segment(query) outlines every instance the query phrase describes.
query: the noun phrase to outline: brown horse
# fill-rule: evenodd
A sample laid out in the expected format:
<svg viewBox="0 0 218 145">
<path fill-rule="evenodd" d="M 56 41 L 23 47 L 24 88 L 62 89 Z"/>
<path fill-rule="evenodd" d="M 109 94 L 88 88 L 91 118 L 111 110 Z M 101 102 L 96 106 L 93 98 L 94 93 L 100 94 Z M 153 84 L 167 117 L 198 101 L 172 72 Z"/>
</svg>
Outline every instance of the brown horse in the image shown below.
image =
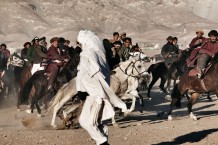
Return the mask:
<svg viewBox="0 0 218 145">
<path fill-rule="evenodd" d="M 28 79 L 32 76 L 31 72 L 31 68 L 33 67 L 29 66 L 27 67 L 25 67 L 21 73 L 21 78 L 19 84 L 20 82 L 20 89 L 18 93 L 17 109 L 19 111 L 20 110 L 21 100 L 23 90 L 24 86 Z M 31 99 L 34 93 L 34 86 L 33 89 L 32 88 L 30 95 L 30 97 Z"/>
<path fill-rule="evenodd" d="M 191 97 L 187 105 L 188 111 L 190 116 L 193 120 L 197 120 L 197 118 L 192 112 L 192 107 L 193 105 L 196 101 L 199 96 L 203 93 L 213 92 L 214 93 L 218 96 L 218 80 L 217 76 L 218 68 L 218 60 L 216 59 L 214 59 L 211 63 L 213 64 L 202 79 L 200 79 L 194 76 L 189 76 L 189 72 L 191 71 L 186 72 L 181 78 L 178 84 L 175 86 L 171 95 L 172 99 L 170 106 L 170 110 L 168 114 L 168 120 L 172 120 L 172 115 L 171 117 L 172 110 L 174 106 L 179 107 L 181 106 L 181 100 L 183 96 L 187 93 L 191 94 Z"/>
</svg>

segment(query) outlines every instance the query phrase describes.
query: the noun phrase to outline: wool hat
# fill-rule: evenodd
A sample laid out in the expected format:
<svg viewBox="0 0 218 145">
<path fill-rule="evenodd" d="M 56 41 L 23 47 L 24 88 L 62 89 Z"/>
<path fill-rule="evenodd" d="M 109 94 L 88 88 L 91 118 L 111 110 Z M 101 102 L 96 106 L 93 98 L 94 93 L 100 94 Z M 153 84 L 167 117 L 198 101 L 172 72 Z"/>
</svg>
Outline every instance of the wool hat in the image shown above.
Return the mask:
<svg viewBox="0 0 218 145">
<path fill-rule="evenodd" d="M 29 44 L 31 47 L 31 43 L 29 42 L 25 42 L 23 46 L 25 47 Z"/>
<path fill-rule="evenodd" d="M 172 36 L 168 36 L 166 40 L 169 41 L 169 40 L 173 40 L 173 37 Z"/>
<path fill-rule="evenodd" d="M 55 41 L 59 41 L 59 38 L 57 37 L 53 37 L 50 41 L 50 43 L 53 43 Z"/>
<path fill-rule="evenodd" d="M 204 35 L 204 31 L 202 30 L 198 30 L 197 29 L 196 34 L 201 33 L 203 35 Z"/>
<path fill-rule="evenodd" d="M 215 30 L 211 30 L 208 34 L 209 37 L 214 36 L 218 36 L 218 32 Z"/>
</svg>

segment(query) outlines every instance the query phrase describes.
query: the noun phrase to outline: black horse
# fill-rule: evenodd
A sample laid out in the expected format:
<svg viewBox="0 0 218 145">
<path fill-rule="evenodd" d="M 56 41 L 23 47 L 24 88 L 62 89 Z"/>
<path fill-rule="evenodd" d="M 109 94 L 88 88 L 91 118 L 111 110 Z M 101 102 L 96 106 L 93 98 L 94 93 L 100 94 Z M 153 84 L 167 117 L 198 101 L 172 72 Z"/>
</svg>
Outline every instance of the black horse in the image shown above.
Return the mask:
<svg viewBox="0 0 218 145">
<path fill-rule="evenodd" d="M 153 86 L 157 81 L 160 77 L 161 81 L 160 86 L 159 86 L 162 92 L 163 91 L 165 94 L 169 94 L 169 92 L 172 78 L 174 81 L 174 86 L 175 84 L 177 79 L 184 74 L 184 73 L 187 69 L 186 61 L 188 58 L 190 54 L 190 52 L 187 48 L 187 50 L 183 50 L 181 53 L 181 55 L 178 61 L 173 62 L 168 69 L 164 62 L 159 62 L 155 64 L 153 64 L 148 68 L 148 72 L 149 74 L 152 73 L 152 78 L 153 76 L 151 83 L 150 83 L 148 88 L 147 97 L 151 99 L 151 97 L 150 92 Z M 164 86 L 167 81 L 168 81 L 167 86 L 167 90 Z"/>
<path fill-rule="evenodd" d="M 79 63 L 79 56 L 80 50 L 79 52 L 75 52 L 70 56 L 70 60 L 69 61 L 59 72 L 54 82 L 52 87 L 49 90 L 48 87 L 48 77 L 44 70 L 34 73 L 26 83 L 23 89 L 21 101 L 21 104 L 28 101 L 30 92 L 32 92 L 31 91 L 33 87 L 35 91 L 33 96 L 31 99 L 31 111 L 27 110 L 28 113 L 33 113 L 34 105 L 36 106 L 38 113 L 39 116 L 41 116 L 41 110 L 39 106 L 38 101 L 44 97 L 45 108 L 47 108 L 47 99 L 48 95 L 52 96 L 53 97 L 62 85 L 68 82 L 77 75 L 77 66 Z"/>
</svg>

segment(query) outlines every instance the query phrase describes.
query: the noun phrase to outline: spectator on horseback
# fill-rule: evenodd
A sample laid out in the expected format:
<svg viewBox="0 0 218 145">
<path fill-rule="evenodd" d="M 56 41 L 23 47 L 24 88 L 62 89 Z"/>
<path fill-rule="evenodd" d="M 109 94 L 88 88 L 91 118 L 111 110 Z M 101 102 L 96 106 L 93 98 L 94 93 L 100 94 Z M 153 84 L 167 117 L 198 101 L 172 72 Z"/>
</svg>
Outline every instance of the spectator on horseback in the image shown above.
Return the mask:
<svg viewBox="0 0 218 145">
<path fill-rule="evenodd" d="M 58 73 L 61 66 L 63 66 L 64 62 L 67 62 L 68 60 L 65 55 L 64 57 L 62 54 L 63 54 L 61 49 L 58 47 L 58 43 L 59 39 L 58 37 L 53 37 L 50 41 L 51 45 L 49 49 L 48 48 L 47 57 L 50 61 L 46 70 L 46 74 L 47 73 L 49 77 L 48 84 L 48 88 L 50 88 L 54 81 Z"/>
<path fill-rule="evenodd" d="M 193 39 L 189 45 L 190 49 L 192 50 L 196 48 L 201 47 L 207 40 L 207 38 L 203 37 L 204 33 L 202 30 L 197 30 L 196 33 L 197 37 L 193 38 Z"/>
<path fill-rule="evenodd" d="M 124 39 L 124 43 L 118 52 L 119 55 L 122 61 L 124 61 L 128 60 L 130 55 L 129 56 L 131 42 L 131 38 L 127 37 Z"/>
<path fill-rule="evenodd" d="M 118 32 L 114 32 L 113 34 L 113 38 L 110 42 L 113 44 L 115 42 L 119 40 L 119 33 Z"/>
<path fill-rule="evenodd" d="M 203 73 L 205 68 L 206 68 L 208 61 L 210 61 L 218 52 L 218 39 L 217 41 L 218 36 L 218 32 L 215 30 L 211 30 L 208 34 L 209 38 L 210 37 L 208 41 L 202 46 L 199 52 L 197 62 L 197 77 L 200 78 L 201 78 L 201 77 Z"/>
<path fill-rule="evenodd" d="M 178 60 L 178 56 L 179 50 L 173 43 L 173 38 L 174 37 L 170 36 L 167 38 L 167 42 L 163 47 L 161 51 L 161 54 L 164 58 L 165 65 L 168 67 L 170 67 L 171 64 L 177 60 Z"/>
<path fill-rule="evenodd" d="M 173 43 L 179 50 L 178 39 L 177 37 L 173 37 Z"/>
<path fill-rule="evenodd" d="M 32 40 L 33 45 L 29 48 L 27 54 L 27 58 L 30 64 L 32 64 L 31 74 L 32 73 L 33 75 L 36 71 L 43 70 L 45 69 L 43 68 L 45 67 L 41 66 L 42 59 L 47 57 L 47 55 L 42 51 L 42 47 L 39 44 L 39 39 L 40 38 L 36 37 Z"/>
<path fill-rule="evenodd" d="M 108 39 L 104 39 L 103 42 L 104 47 L 106 52 L 106 58 L 110 68 L 110 70 L 113 70 L 114 66 L 120 63 L 120 58 L 118 54 L 118 51 L 121 46 L 121 42 L 119 41 L 117 41 L 112 44 Z"/>
<path fill-rule="evenodd" d="M 43 51 L 46 55 L 48 48 L 47 50 L 47 46 L 46 37 L 43 37 L 39 39 L 39 43 L 42 49 L 42 53 Z"/>
<path fill-rule="evenodd" d="M 27 60 L 27 54 L 28 50 L 31 46 L 31 43 L 30 42 L 26 42 L 26 44 L 25 42 L 23 46 L 25 47 L 21 50 L 21 56 L 26 62 Z"/>
<path fill-rule="evenodd" d="M 0 69 L 1 67 L 1 71 L 2 69 L 6 69 L 7 67 L 8 58 L 10 57 L 10 52 L 7 48 L 6 44 L 1 44 L 0 46 L 0 50 L 1 54 L 0 52 L 1 62 L 0 67 L 1 65 Z"/>
<path fill-rule="evenodd" d="M 1 52 L 3 53 L 4 57 L 4 58 L 8 59 L 10 56 L 10 52 L 7 48 L 6 44 L 1 44 Z"/>
<path fill-rule="evenodd" d="M 69 44 L 70 46 L 70 41 L 69 40 L 65 40 L 64 45 L 70 47 Z"/>
<path fill-rule="evenodd" d="M 126 37 L 126 32 L 122 32 L 120 35 L 120 39 L 118 40 L 120 40 L 122 44 L 124 44 L 124 40 Z"/>
</svg>

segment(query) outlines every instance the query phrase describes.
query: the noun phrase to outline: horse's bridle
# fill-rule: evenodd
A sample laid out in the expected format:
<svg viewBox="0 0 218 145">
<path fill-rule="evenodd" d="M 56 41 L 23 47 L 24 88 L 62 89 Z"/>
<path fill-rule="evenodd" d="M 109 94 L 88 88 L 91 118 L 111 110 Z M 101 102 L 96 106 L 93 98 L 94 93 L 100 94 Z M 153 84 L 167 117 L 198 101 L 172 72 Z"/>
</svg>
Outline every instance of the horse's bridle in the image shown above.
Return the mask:
<svg viewBox="0 0 218 145">
<path fill-rule="evenodd" d="M 135 65 L 137 61 L 141 61 L 142 60 L 137 60 L 134 62 L 130 62 L 124 71 L 120 66 L 119 64 L 119 67 L 123 73 L 127 75 L 128 76 L 138 78 L 140 78 L 143 73 L 147 71 L 144 71 L 140 73 L 136 67 Z M 131 73 L 132 74 L 128 74 L 127 72 L 129 68 L 132 64 L 133 67 Z M 137 75 L 133 75 L 134 68 L 137 72 L 139 74 Z"/>
</svg>

